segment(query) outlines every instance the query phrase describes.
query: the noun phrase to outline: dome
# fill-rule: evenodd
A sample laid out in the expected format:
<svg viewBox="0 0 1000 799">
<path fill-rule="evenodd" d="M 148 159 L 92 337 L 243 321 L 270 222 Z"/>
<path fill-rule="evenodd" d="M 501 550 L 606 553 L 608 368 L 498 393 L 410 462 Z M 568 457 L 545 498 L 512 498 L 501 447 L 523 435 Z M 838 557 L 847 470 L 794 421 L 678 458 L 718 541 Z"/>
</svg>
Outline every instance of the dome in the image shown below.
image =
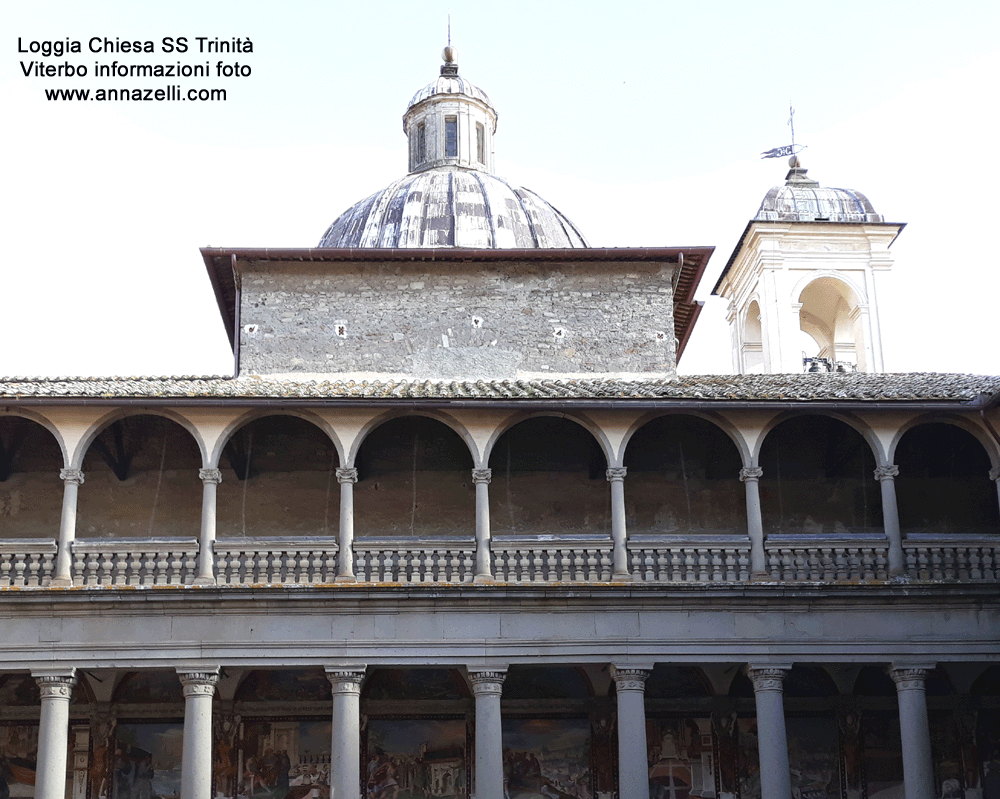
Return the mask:
<svg viewBox="0 0 1000 799">
<path fill-rule="evenodd" d="M 429 83 L 414 94 L 407 106 L 407 110 L 432 97 L 440 95 L 462 95 L 479 101 L 492 108 L 492 104 L 485 92 L 470 81 L 458 75 L 441 74 L 436 80 Z"/>
<path fill-rule="evenodd" d="M 438 167 L 408 175 L 351 207 L 333 222 L 319 243 L 318 247 L 347 248 L 465 247 L 470 248 L 575 248 L 588 246 L 580 232 L 563 214 L 530 190 L 512 186 L 502 179 L 484 172 L 453 167 Z"/>
<path fill-rule="evenodd" d="M 850 189 L 821 187 L 818 182 L 806 177 L 807 170 L 801 167 L 797 157 L 793 156 L 790 162 L 791 166 L 784 185 L 771 188 L 766 194 L 754 220 L 797 221 L 863 222 L 884 222 L 883 217 L 875 211 L 871 203 L 864 194 Z"/>
</svg>

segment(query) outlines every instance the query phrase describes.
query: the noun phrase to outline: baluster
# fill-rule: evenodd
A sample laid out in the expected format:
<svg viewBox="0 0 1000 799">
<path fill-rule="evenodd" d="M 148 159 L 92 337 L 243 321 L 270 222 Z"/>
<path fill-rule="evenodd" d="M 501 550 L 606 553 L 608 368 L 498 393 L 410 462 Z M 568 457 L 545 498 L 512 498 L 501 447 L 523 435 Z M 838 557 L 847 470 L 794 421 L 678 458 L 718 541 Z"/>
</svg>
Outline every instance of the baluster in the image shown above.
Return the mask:
<svg viewBox="0 0 1000 799">
<path fill-rule="evenodd" d="M 883 581 L 888 579 L 888 570 L 887 547 L 879 545 L 874 546 L 876 575 L 876 579 Z"/>
<path fill-rule="evenodd" d="M 50 583 L 54 566 L 54 555 L 51 553 L 45 553 L 42 557 L 42 561 L 40 565 L 42 585 L 47 587 Z M 2 580 L 0 580 L 0 585 L 2 585 Z"/>
<path fill-rule="evenodd" d="M 169 567 L 168 581 L 170 585 L 178 585 L 182 584 L 182 574 L 183 554 L 175 550 L 173 550 L 166 554 L 169 559 Z"/>
<path fill-rule="evenodd" d="M 14 557 L 14 585 L 21 588 L 24 584 L 24 574 L 26 566 L 25 557 L 24 553 L 17 553 Z"/>
<path fill-rule="evenodd" d="M 387 583 L 396 582 L 397 568 L 402 578 L 403 570 L 403 562 L 407 556 L 407 552 L 399 553 L 398 558 L 395 562 L 392 555 L 389 551 L 380 549 L 378 554 L 381 561 L 383 574 L 382 581 Z M 400 582 L 404 582 L 401 578 Z"/>
<path fill-rule="evenodd" d="M 866 581 L 873 581 L 876 579 L 875 558 L 875 551 L 874 547 L 864 547 L 858 549 L 861 559 L 862 579 Z"/>
<path fill-rule="evenodd" d="M 922 581 L 926 581 L 930 579 L 929 563 L 928 552 L 926 547 L 921 546 L 916 549 L 918 568 L 918 578 Z"/>
<path fill-rule="evenodd" d="M 109 567 L 109 584 L 119 588 L 127 585 L 128 560 L 129 556 L 129 552 L 118 552 L 114 554 L 113 559 Z"/>
<path fill-rule="evenodd" d="M 982 561 L 979 547 L 971 547 L 968 551 L 969 562 L 968 579 L 977 581 L 982 579 Z"/>
<path fill-rule="evenodd" d="M 739 570 L 738 579 L 741 582 L 745 582 L 749 580 L 750 576 L 750 563 L 749 550 L 743 548 L 737 549 L 737 561 Z"/>
<path fill-rule="evenodd" d="M 641 572 L 644 582 L 655 582 L 657 578 L 655 551 L 645 548 L 638 551 L 642 554 L 643 566 Z"/>
<path fill-rule="evenodd" d="M 710 573 L 709 569 L 710 563 L 710 555 L 703 547 L 699 547 L 694 550 L 697 559 L 698 567 L 698 580 L 701 582 L 710 582 Z"/>
<path fill-rule="evenodd" d="M 600 574 L 597 568 L 600 554 L 599 546 L 592 548 L 587 548 L 583 553 L 584 556 L 581 568 L 585 570 L 584 575 L 582 579 L 588 582 L 597 582 L 600 578 Z"/>
<path fill-rule="evenodd" d="M 160 551 L 155 553 L 156 560 L 155 573 L 155 584 L 158 586 L 167 584 L 167 572 L 169 565 L 166 552 Z"/>
<path fill-rule="evenodd" d="M 559 571 L 558 580 L 562 581 L 571 582 L 575 579 L 572 569 L 572 558 L 576 551 L 575 549 L 563 548 L 559 550 Z"/>
<path fill-rule="evenodd" d="M 929 547 L 931 560 L 931 579 L 937 581 L 943 579 L 942 558 L 942 549 L 936 545 L 932 547 Z"/>
<path fill-rule="evenodd" d="M 12 586 L 12 580 L 13 560 L 11 555 L 3 552 L 0 556 L 0 586 L 4 587 L 8 587 Z"/>
<path fill-rule="evenodd" d="M 544 550 L 531 549 L 531 582 L 544 582 L 545 578 L 543 568 L 546 551 Z"/>
<path fill-rule="evenodd" d="M 90 586 L 98 585 L 98 575 L 100 562 L 97 552 L 88 552 L 86 559 L 86 576 L 85 585 Z"/>
<path fill-rule="evenodd" d="M 967 548 L 963 547 L 956 547 L 949 550 L 950 557 L 946 566 L 945 579 L 953 580 L 957 579 L 962 580 L 968 580 L 967 559 Z"/>
<path fill-rule="evenodd" d="M 423 582 L 440 582 L 437 572 L 437 566 L 440 562 L 438 550 L 434 549 L 425 549 L 423 555 L 423 560 L 424 564 L 423 571 Z"/>
<path fill-rule="evenodd" d="M 726 574 L 724 566 L 724 552 L 722 549 L 713 547 L 709 551 L 711 561 L 712 571 L 711 578 L 712 582 L 720 582 L 726 580 Z"/>
<path fill-rule="evenodd" d="M 531 581 L 531 549 L 519 548 L 518 555 L 518 581 L 526 583 Z"/>
</svg>

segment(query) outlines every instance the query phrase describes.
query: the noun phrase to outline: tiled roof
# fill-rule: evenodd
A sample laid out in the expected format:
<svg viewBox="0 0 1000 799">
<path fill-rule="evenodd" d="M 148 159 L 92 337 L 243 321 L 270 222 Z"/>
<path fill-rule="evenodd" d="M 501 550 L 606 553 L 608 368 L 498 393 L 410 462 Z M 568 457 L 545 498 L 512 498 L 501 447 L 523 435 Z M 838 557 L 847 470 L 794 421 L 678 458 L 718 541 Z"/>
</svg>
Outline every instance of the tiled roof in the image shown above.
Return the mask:
<svg viewBox="0 0 1000 799">
<path fill-rule="evenodd" d="M 684 376 L 673 379 L 566 379 L 481 381 L 355 380 L 343 379 L 320 380 L 251 376 L 236 378 L 216 377 L 110 377 L 0 378 L 0 399 L 112 400 L 117 399 L 241 399 L 464 400 L 660 400 L 798 402 L 802 401 L 913 402 L 935 401 L 964 403 L 1000 393 L 1000 377 L 937 373 L 861 374 L 821 373 L 788 375 Z"/>
</svg>

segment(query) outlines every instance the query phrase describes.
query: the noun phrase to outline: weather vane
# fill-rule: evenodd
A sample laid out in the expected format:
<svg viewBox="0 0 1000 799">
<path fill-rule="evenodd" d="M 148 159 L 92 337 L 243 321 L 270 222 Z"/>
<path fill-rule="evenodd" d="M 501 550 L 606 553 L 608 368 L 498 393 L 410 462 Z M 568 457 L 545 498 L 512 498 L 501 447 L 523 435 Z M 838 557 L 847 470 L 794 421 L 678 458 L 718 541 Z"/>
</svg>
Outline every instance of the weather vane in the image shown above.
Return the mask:
<svg viewBox="0 0 1000 799">
<path fill-rule="evenodd" d="M 794 123 L 794 115 L 795 111 L 790 102 L 789 109 L 789 118 L 787 123 L 790 127 L 791 131 L 791 144 L 774 148 L 761 153 L 761 158 L 764 159 L 795 155 L 807 146 L 795 144 Z"/>
</svg>

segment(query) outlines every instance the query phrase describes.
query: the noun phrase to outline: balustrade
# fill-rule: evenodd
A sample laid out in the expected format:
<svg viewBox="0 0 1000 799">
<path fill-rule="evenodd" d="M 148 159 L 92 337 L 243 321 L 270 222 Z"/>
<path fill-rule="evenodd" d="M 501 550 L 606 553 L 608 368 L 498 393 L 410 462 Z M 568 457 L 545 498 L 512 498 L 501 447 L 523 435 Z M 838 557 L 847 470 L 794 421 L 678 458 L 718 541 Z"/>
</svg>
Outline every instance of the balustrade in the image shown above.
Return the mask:
<svg viewBox="0 0 1000 799">
<path fill-rule="evenodd" d="M 805 581 L 810 582 L 862 582 L 888 579 L 888 541 L 882 537 L 870 537 L 854 536 L 841 538 L 818 535 L 793 536 L 773 535 L 764 543 L 769 574 L 774 581 L 783 582 Z"/>
<path fill-rule="evenodd" d="M 411 539 L 355 539 L 355 574 L 359 582 L 412 583 L 472 583 L 475 577 L 476 545 L 472 540 L 415 541 Z"/>
<path fill-rule="evenodd" d="M 668 538 L 642 535 L 632 537 L 628 544 L 630 565 L 634 582 L 724 582 L 745 581 L 749 579 L 751 543 L 747 538 L 734 536 L 692 537 L 672 536 Z"/>
<path fill-rule="evenodd" d="M 57 543 L 51 539 L 17 539 L 15 540 L 0 540 L 0 588 L 15 588 L 47 586 L 52 576 L 57 550 Z"/>
<path fill-rule="evenodd" d="M 151 538 L 147 539 L 79 539 L 72 543 L 72 582 L 74 587 L 153 587 L 190 585 L 195 577 L 199 542 L 193 538 Z"/>
<path fill-rule="evenodd" d="M 612 579 L 612 541 L 602 536 L 565 538 L 553 536 L 495 536 L 493 540 L 494 578 L 500 582 L 526 583 L 565 582 L 606 582 Z"/>
<path fill-rule="evenodd" d="M 311 537 L 307 539 L 288 537 L 260 537 L 262 538 L 217 539 L 215 543 L 216 584 L 221 585 L 303 585 L 331 583 L 336 581 L 338 570 L 338 545 L 335 537 Z"/>
</svg>

